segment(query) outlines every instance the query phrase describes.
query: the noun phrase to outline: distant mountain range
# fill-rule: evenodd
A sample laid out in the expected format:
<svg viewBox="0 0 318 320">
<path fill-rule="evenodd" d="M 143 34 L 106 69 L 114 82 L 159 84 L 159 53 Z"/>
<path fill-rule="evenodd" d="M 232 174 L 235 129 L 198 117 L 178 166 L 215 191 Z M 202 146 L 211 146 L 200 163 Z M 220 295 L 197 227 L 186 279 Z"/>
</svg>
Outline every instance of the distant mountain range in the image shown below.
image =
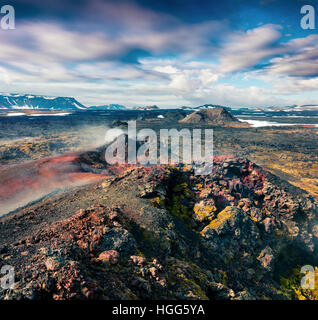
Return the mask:
<svg viewBox="0 0 318 320">
<path fill-rule="evenodd" d="M 318 111 L 318 105 L 304 105 L 300 106 L 295 106 L 289 109 L 291 111 Z"/>
<path fill-rule="evenodd" d="M 70 97 L 55 97 L 35 95 L 6 94 L 0 94 L 0 109 L 33 109 L 56 110 L 71 110 L 86 109 L 86 107 L 80 103 L 74 98 Z"/>
<path fill-rule="evenodd" d="M 236 109 L 238 110 L 245 111 L 243 110 L 252 111 L 250 110 L 257 111 L 278 112 L 283 111 L 287 112 L 296 111 L 318 111 L 318 104 L 313 104 L 311 105 L 301 105 L 281 106 L 272 106 L 266 107 L 242 108 Z"/>
<path fill-rule="evenodd" d="M 0 109 L 17 110 L 32 110 L 36 109 L 41 110 L 128 110 L 125 106 L 117 104 L 113 104 L 87 107 L 79 102 L 73 97 L 55 97 L 38 95 L 26 94 L 0 94 Z"/>
<path fill-rule="evenodd" d="M 157 105 L 149 106 L 128 108 L 123 105 L 117 104 L 113 104 L 87 107 L 79 102 L 74 97 L 56 97 L 39 95 L 27 94 L 0 93 L 0 109 L 15 110 L 38 110 L 98 110 L 102 111 L 111 110 L 119 111 L 130 110 L 139 110 L 150 111 L 161 110 Z M 297 111 L 310 112 L 318 112 L 318 105 L 305 105 L 299 106 L 295 105 L 282 107 L 275 107 L 275 106 L 260 108 L 250 108 L 245 107 L 237 108 L 232 108 L 214 104 L 204 104 L 204 105 L 193 107 L 184 106 L 176 109 L 195 111 L 204 109 L 206 110 L 218 108 L 222 108 L 228 111 L 238 113 L 246 111 L 251 112 L 293 112 Z"/>
<path fill-rule="evenodd" d="M 110 105 L 93 106 L 88 107 L 87 109 L 90 110 L 102 110 L 100 111 L 105 110 L 127 110 L 127 108 L 125 106 L 117 104 L 108 104 Z"/>
</svg>

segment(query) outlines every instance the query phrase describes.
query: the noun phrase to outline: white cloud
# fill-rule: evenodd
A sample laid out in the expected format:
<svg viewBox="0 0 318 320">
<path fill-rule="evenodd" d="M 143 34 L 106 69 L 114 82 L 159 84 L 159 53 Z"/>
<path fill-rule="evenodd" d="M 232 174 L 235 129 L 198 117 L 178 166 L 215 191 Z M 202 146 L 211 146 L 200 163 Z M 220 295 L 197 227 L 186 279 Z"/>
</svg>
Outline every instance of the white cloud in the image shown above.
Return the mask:
<svg viewBox="0 0 318 320">
<path fill-rule="evenodd" d="M 279 46 L 274 46 L 275 42 L 281 38 L 281 34 L 278 30 L 280 26 L 270 25 L 264 26 L 243 32 L 234 32 L 226 41 L 224 46 L 219 50 L 220 64 L 219 68 L 220 72 L 231 72 L 252 67 L 282 52 L 282 48 Z"/>
<path fill-rule="evenodd" d="M 162 106 L 195 105 L 206 103 L 213 103 L 233 106 L 287 104 L 293 104 L 304 99 L 304 92 L 317 91 L 318 81 L 315 77 L 318 73 L 318 35 L 313 35 L 281 43 L 281 27 L 274 25 L 263 25 L 253 30 L 228 32 L 228 26 L 221 21 L 212 21 L 193 24 L 185 24 L 170 16 L 143 9 L 134 4 L 109 4 L 94 0 L 90 10 L 96 10 L 100 19 L 105 13 L 109 19 L 105 22 L 109 28 L 101 31 L 87 30 L 78 31 L 52 22 L 48 23 L 31 22 L 22 24 L 12 33 L 3 33 L 0 54 L 0 79 L 2 83 L 1 91 L 16 91 L 57 95 L 69 95 L 78 97 L 81 102 L 91 104 L 119 103 L 129 105 L 157 104 Z M 255 85 L 243 88 L 236 86 L 234 81 L 229 84 L 220 82 L 234 73 L 270 84 L 266 89 Z M 148 51 L 152 57 L 139 59 L 138 63 L 123 63 L 121 59 L 133 49 L 142 49 Z M 172 53 L 175 58 L 157 58 L 163 55 Z M 252 69 L 262 63 L 268 65 L 256 71 Z M 216 45 L 212 39 L 222 41 Z M 309 75 L 314 78 L 306 79 Z"/>
<path fill-rule="evenodd" d="M 268 71 L 269 73 L 274 74 L 281 74 L 289 76 L 305 77 L 312 76 L 316 77 L 318 74 L 318 35 L 312 35 L 305 38 L 295 39 L 286 44 L 286 48 L 288 48 L 291 52 L 281 57 L 275 58 L 271 60 L 271 66 Z"/>
</svg>

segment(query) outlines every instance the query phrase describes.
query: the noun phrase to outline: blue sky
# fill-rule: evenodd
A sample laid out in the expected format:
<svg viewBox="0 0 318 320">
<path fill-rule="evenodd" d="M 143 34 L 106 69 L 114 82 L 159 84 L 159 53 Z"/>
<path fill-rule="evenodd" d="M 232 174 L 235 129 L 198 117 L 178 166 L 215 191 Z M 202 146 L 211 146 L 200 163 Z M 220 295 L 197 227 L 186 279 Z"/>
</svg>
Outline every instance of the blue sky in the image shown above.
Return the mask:
<svg viewBox="0 0 318 320">
<path fill-rule="evenodd" d="M 62 96 L 73 96 L 87 106 L 117 103 L 129 106 L 151 105 L 155 104 L 161 107 L 193 106 L 208 103 L 239 107 L 305 104 L 318 104 L 318 30 L 303 30 L 300 26 L 300 8 L 306 4 L 313 4 L 318 15 L 318 3 L 311 0 L 213 0 L 205 1 L 175 0 L 145 1 L 63 0 L 18 0 L 5 2 L 14 6 L 16 13 L 16 30 L 0 30 L 0 91 Z"/>
</svg>

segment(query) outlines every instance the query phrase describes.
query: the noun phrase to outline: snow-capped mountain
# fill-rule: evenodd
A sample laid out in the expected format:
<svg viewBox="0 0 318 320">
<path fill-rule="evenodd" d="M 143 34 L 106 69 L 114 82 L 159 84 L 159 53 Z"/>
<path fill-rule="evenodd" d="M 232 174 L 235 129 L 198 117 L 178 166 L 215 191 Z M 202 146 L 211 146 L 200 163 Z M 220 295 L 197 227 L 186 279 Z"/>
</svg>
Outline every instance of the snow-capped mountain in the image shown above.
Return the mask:
<svg viewBox="0 0 318 320">
<path fill-rule="evenodd" d="M 154 105 L 152 106 L 136 107 L 135 106 L 134 110 L 151 111 L 158 110 L 160 109 L 158 106 Z"/>
<path fill-rule="evenodd" d="M 0 94 L 0 109 L 32 109 L 55 110 L 76 110 L 81 109 L 85 110 L 88 109 L 74 98 L 70 97 L 55 97 L 35 95 L 8 94 Z"/>
<path fill-rule="evenodd" d="M 89 110 L 127 110 L 127 108 L 125 106 L 117 104 L 108 104 L 110 105 L 93 106 L 88 107 Z"/>
<path fill-rule="evenodd" d="M 296 111 L 318 111 L 318 105 L 304 105 L 300 106 L 296 106 L 293 108 L 289 110 Z"/>
<path fill-rule="evenodd" d="M 229 111 L 231 110 L 231 108 L 220 105 L 208 104 L 204 104 L 204 105 L 193 108 L 193 109 L 197 110 L 202 109 L 210 109 L 219 108 L 223 108 Z"/>
</svg>

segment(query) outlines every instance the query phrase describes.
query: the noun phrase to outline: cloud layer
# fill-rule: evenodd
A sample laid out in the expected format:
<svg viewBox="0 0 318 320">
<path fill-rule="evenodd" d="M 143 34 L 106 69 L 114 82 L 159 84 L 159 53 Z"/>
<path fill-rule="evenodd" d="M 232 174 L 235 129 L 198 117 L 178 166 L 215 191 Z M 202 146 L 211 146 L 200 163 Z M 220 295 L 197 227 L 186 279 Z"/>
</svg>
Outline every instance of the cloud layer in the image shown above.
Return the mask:
<svg viewBox="0 0 318 320">
<path fill-rule="evenodd" d="M 81 1 L 81 5 L 75 5 L 73 1 L 66 1 L 63 13 L 54 1 L 47 1 L 45 9 L 39 1 L 31 0 L 29 11 L 25 9 L 23 1 L 19 0 L 16 8 L 17 16 L 16 29 L 8 31 L 0 30 L 1 43 L 0 58 L 0 91 L 74 96 L 87 105 L 113 103 L 119 103 L 131 106 L 135 105 L 156 104 L 165 107 L 206 103 L 215 103 L 233 106 L 256 106 L 317 103 L 318 65 L 318 34 L 286 34 L 286 25 L 278 23 L 274 17 L 272 23 L 245 26 L 243 22 L 234 28 L 228 16 L 211 15 L 211 19 L 198 19 L 191 21 L 171 13 L 173 10 L 159 10 L 129 1 L 119 3 L 99 0 Z M 259 7 L 267 7 L 260 3 Z"/>
</svg>

